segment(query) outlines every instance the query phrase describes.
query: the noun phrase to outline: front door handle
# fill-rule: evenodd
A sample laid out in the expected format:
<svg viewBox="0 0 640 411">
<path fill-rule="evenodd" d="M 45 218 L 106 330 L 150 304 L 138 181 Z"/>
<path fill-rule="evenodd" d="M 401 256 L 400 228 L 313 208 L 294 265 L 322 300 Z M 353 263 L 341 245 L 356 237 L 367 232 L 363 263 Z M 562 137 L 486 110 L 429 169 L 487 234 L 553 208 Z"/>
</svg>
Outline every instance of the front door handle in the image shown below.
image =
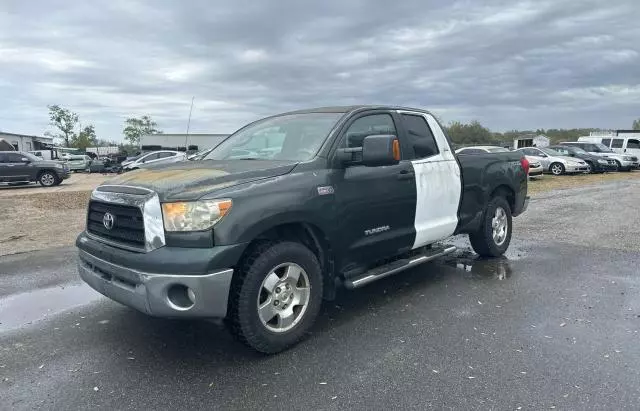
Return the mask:
<svg viewBox="0 0 640 411">
<path fill-rule="evenodd" d="M 403 170 L 397 175 L 397 179 L 400 180 L 413 180 L 415 176 L 415 173 L 412 171 L 407 170 Z"/>
</svg>

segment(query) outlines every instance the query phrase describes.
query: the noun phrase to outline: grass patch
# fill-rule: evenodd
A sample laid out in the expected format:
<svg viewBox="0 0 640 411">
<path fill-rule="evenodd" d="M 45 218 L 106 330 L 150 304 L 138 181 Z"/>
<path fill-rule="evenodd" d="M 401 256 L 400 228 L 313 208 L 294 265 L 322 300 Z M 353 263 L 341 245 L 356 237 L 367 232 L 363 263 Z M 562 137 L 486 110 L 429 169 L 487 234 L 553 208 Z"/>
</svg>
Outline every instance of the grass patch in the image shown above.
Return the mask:
<svg viewBox="0 0 640 411">
<path fill-rule="evenodd" d="M 640 172 L 636 171 L 630 172 L 620 172 L 600 174 L 583 174 L 558 176 L 546 175 L 540 179 L 530 179 L 528 186 L 528 191 L 529 195 L 534 196 L 538 194 L 554 190 L 573 188 L 582 186 L 602 184 L 609 181 L 640 180 Z"/>
</svg>

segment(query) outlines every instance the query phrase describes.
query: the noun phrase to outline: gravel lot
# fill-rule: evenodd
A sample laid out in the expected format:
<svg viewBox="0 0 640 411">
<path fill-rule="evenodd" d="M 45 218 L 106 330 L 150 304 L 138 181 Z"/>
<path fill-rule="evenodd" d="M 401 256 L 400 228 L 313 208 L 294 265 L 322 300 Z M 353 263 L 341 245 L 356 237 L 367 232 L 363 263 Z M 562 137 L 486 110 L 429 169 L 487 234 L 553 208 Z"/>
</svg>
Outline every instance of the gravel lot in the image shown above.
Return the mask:
<svg viewBox="0 0 640 411">
<path fill-rule="evenodd" d="M 464 236 L 452 240 L 461 248 L 455 254 L 350 292 L 340 292 L 337 301 L 326 303 L 310 338 L 280 355 L 265 357 L 243 347 L 218 325 L 202 321 L 174 321 L 148 317 L 102 297 L 78 281 L 73 246 L 0 258 L 0 396 L 3 409 L 115 410 L 186 409 L 226 410 L 269 409 L 368 410 L 386 409 L 535 410 L 637 410 L 640 396 L 640 357 L 637 352 L 640 335 L 640 247 L 637 226 L 640 179 L 537 194 L 526 213 L 515 219 L 513 241 L 505 259 L 479 260 L 470 252 Z"/>
<path fill-rule="evenodd" d="M 55 247 L 72 245 L 75 241 L 77 234 L 84 229 L 86 207 L 91 190 L 112 176 L 85 174 L 73 174 L 70 178 L 58 187 L 52 188 L 44 188 L 34 184 L 23 187 L 0 187 L 0 256 L 4 255 Z M 566 189 L 575 190 L 576 195 L 580 195 L 581 186 L 596 187 L 607 182 L 628 181 L 640 182 L 640 171 L 631 173 L 615 173 L 599 175 L 584 175 L 553 177 L 546 175 L 542 179 L 529 182 L 529 192 L 532 198 L 547 198 L 546 192 L 551 190 Z M 606 220 L 614 217 L 607 213 L 600 213 L 602 218 L 597 221 L 575 221 L 571 214 L 574 210 L 561 208 L 547 211 L 571 223 L 569 230 L 581 228 L 580 224 L 600 224 L 607 239 L 616 239 L 617 233 L 608 233 Z M 546 235 L 545 221 L 540 221 L 532 228 L 534 235 Z M 604 195 L 598 195 L 598 201 L 605 201 Z M 598 241 L 597 237 L 589 241 Z M 593 235 L 598 237 L 604 234 Z"/>
<path fill-rule="evenodd" d="M 0 187 L 0 255 L 4 255 L 73 244 L 78 233 L 83 229 L 86 207 L 91 190 L 110 177 L 99 174 L 73 174 L 58 187 L 46 188 L 33 184 L 26 186 L 9 187 L 5 186 Z"/>
</svg>

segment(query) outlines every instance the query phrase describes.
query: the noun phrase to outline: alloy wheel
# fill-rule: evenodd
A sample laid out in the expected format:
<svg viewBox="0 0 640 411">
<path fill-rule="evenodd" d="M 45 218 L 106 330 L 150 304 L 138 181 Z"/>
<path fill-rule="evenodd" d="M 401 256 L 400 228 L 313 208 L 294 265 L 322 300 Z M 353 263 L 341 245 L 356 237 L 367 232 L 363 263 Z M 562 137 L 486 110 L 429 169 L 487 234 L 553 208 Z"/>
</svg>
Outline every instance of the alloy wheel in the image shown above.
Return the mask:
<svg viewBox="0 0 640 411">
<path fill-rule="evenodd" d="M 277 266 L 270 271 L 263 281 L 258 296 L 257 306 L 259 318 L 265 328 L 274 333 L 280 333 L 288 331 L 295 327 L 302 319 L 309 304 L 310 296 L 310 284 L 308 276 L 304 269 L 295 263 L 285 263 Z"/>
<path fill-rule="evenodd" d="M 493 239 L 496 245 L 499 246 L 503 244 L 507 237 L 508 223 L 507 215 L 505 211 L 502 207 L 497 207 L 495 211 L 494 217 L 492 219 L 492 233 Z"/>
</svg>

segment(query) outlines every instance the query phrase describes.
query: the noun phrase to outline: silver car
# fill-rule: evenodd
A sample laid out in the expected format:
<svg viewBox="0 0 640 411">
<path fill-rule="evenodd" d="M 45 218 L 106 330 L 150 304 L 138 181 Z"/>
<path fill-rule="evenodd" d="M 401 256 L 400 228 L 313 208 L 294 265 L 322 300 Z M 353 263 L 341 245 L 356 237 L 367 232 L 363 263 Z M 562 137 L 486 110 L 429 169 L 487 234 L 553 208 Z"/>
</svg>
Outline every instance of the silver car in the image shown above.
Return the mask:
<svg viewBox="0 0 640 411">
<path fill-rule="evenodd" d="M 589 171 L 589 168 L 585 161 L 575 158 L 564 156 L 557 152 L 548 148 L 529 147 L 517 149 L 522 152 L 528 157 L 530 157 L 534 160 L 541 163 L 545 172 L 549 172 L 554 175 L 559 175 L 571 173 L 584 173 Z"/>
<path fill-rule="evenodd" d="M 122 163 L 123 169 L 124 171 L 128 171 L 146 167 L 148 166 L 172 163 L 183 161 L 187 159 L 186 153 L 177 151 L 162 150 L 143 154 L 131 160 L 126 161 Z"/>
</svg>

